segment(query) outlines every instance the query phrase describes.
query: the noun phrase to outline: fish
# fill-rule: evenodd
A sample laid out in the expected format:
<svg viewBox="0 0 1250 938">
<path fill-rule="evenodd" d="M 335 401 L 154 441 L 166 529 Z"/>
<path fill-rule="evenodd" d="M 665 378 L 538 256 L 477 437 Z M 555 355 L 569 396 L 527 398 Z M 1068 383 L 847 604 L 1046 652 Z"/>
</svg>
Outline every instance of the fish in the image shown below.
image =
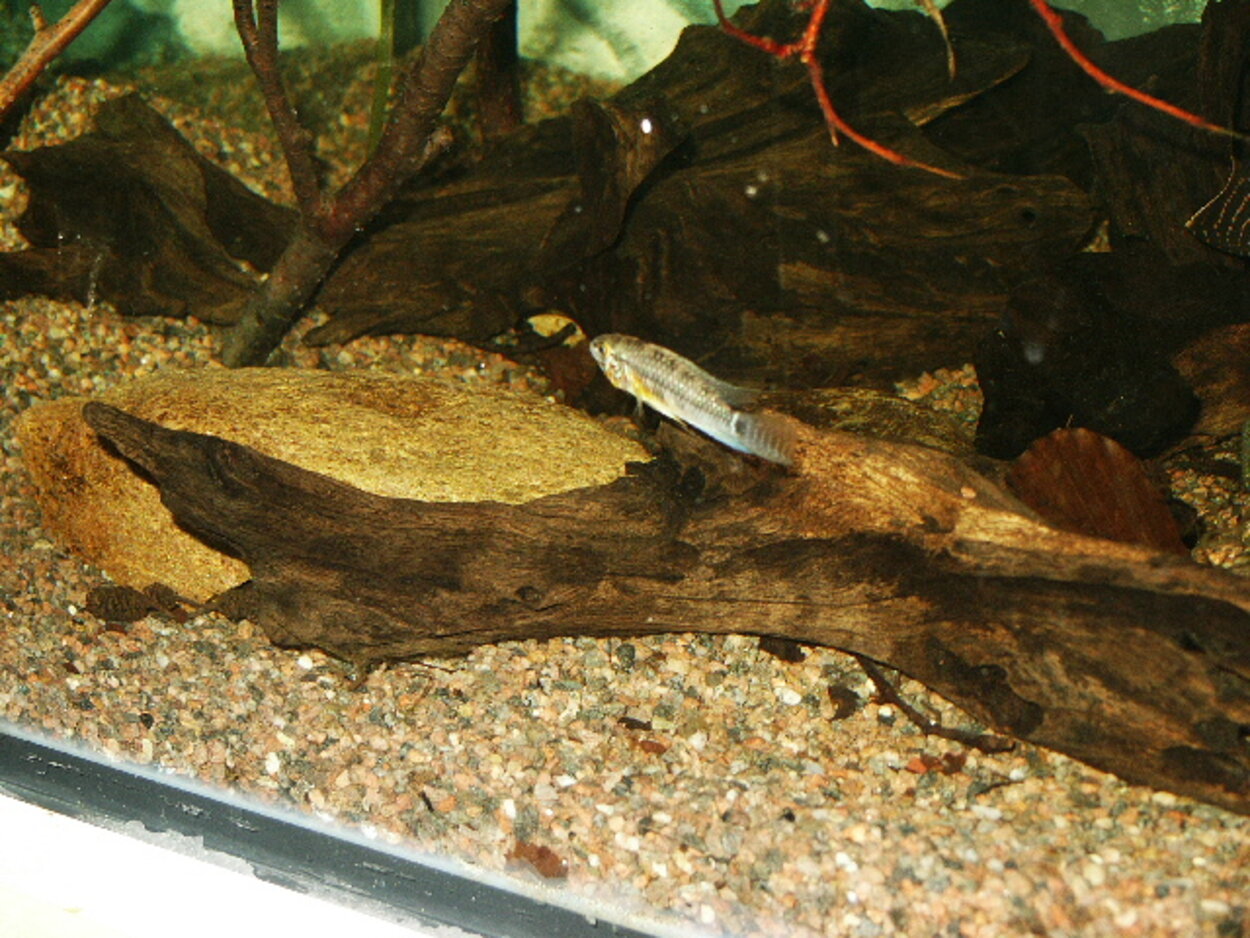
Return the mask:
<svg viewBox="0 0 1250 938">
<path fill-rule="evenodd" d="M 633 396 L 640 406 L 646 405 L 683 426 L 692 427 L 731 449 L 786 466 L 793 466 L 795 433 L 790 423 L 778 415 L 751 412 L 740 409 L 756 401 L 758 392 L 722 381 L 670 349 L 629 335 L 607 333 L 595 337 L 590 344 L 591 354 L 611 384 Z"/>
<path fill-rule="evenodd" d="M 1200 240 L 1217 250 L 1240 257 L 1250 257 L 1250 173 L 1239 162 L 1234 162 L 1231 173 L 1219 192 L 1196 212 L 1186 223 L 1186 227 Z"/>
</svg>

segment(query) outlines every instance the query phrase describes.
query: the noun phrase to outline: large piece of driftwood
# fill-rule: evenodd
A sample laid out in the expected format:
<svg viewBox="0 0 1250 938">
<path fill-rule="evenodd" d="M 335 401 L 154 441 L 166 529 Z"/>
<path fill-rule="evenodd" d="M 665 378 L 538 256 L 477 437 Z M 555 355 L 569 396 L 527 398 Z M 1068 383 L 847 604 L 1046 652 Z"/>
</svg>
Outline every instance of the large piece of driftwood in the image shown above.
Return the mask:
<svg viewBox="0 0 1250 938">
<path fill-rule="evenodd" d="M 887 383 L 893 377 L 966 360 L 969 347 L 1000 320 L 1006 280 L 1078 249 L 1094 222 L 1089 197 L 1070 180 L 1050 173 L 984 173 L 935 148 L 918 129 L 1015 77 L 1030 63 L 1027 47 L 983 25 L 961 34 L 959 77 L 951 81 L 939 32 L 924 17 L 871 9 L 859 0 L 836 0 L 832 8 L 825 69 L 841 111 L 857 128 L 915 157 L 970 173 L 961 181 L 895 167 L 850 145 L 835 151 L 804 68 L 750 48 L 715 27 L 690 27 L 666 61 L 605 103 L 583 103 L 572 115 L 521 129 L 463 174 L 417 181 L 326 281 L 316 302 L 332 318 L 307 336 L 309 344 L 341 342 L 365 333 L 422 332 L 484 342 L 535 308 L 558 307 L 590 333 L 616 331 L 647 336 L 741 380 L 784 387 Z M 743 21 L 753 33 L 795 35 L 807 18 L 782 2 L 768 2 Z"/>
<path fill-rule="evenodd" d="M 997 730 L 1056 749 L 1129 779 L 1250 813 L 1250 583 L 1149 549 L 1060 533 L 952 456 L 921 447 L 801 427 L 797 471 L 760 469 L 726 453 L 699 468 L 652 462 L 617 482 L 512 505 L 484 502 L 440 504 L 375 496 L 214 437 L 166 429 L 95 402 L 83 412 L 89 423 L 152 478 L 180 525 L 248 562 L 254 579 L 221 598 L 222 607 L 258 622 L 278 644 L 318 646 L 361 663 L 462 652 L 484 642 L 572 634 L 602 635 L 686 631 L 759 633 L 847 649 L 887 663 L 919 679 Z"/>
</svg>

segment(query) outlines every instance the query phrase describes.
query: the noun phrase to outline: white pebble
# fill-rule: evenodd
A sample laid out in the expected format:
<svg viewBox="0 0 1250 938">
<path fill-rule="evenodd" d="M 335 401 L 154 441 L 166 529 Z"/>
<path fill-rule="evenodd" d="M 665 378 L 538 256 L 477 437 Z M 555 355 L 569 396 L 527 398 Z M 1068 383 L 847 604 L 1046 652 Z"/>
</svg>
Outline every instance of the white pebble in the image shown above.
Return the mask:
<svg viewBox="0 0 1250 938">
<path fill-rule="evenodd" d="M 799 704 L 802 700 L 802 695 L 788 686 L 780 686 L 774 689 L 777 697 L 784 705 L 793 706 Z"/>
<path fill-rule="evenodd" d="M 835 865 L 839 868 L 851 872 L 856 872 L 859 868 L 859 864 L 843 851 L 837 851 L 834 856 Z"/>
<path fill-rule="evenodd" d="M 1092 857 L 1082 865 L 1081 874 L 1085 880 L 1091 887 L 1098 888 L 1102 887 L 1106 881 L 1106 873 L 1105 869 L 1100 862 L 1094 862 L 1096 858 Z"/>
<path fill-rule="evenodd" d="M 539 782 L 534 786 L 533 793 L 535 800 L 542 802 L 548 802 L 556 800 L 557 794 L 554 788 L 551 784 L 544 782 Z"/>
</svg>

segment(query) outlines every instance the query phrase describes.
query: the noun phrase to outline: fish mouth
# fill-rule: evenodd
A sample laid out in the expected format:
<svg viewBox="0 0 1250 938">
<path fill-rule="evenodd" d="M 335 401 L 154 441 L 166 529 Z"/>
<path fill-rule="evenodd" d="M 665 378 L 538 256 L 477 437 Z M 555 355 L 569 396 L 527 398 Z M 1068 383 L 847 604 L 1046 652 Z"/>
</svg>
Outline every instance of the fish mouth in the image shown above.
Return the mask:
<svg viewBox="0 0 1250 938">
<path fill-rule="evenodd" d="M 605 344 L 601 335 L 589 341 L 589 349 L 592 356 L 599 365 L 603 366 L 606 354 L 604 347 Z"/>
</svg>

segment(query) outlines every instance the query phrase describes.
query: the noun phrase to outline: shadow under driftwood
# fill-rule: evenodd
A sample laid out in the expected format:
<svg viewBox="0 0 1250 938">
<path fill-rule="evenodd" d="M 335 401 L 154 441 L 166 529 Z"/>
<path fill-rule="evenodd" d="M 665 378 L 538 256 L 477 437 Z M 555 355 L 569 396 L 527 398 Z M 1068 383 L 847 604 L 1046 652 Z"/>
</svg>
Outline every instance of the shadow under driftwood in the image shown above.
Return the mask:
<svg viewBox="0 0 1250 938">
<path fill-rule="evenodd" d="M 491 502 L 432 503 L 375 496 L 220 438 L 162 428 L 107 405 L 90 402 L 83 414 L 92 427 L 153 479 L 180 526 L 248 563 L 253 580 L 217 599 L 223 612 L 255 621 L 280 645 L 319 647 L 360 664 L 466 651 L 479 644 L 511 639 L 688 631 L 754 633 L 831 646 L 874 658 L 917 678 L 998 731 L 1060 751 L 1126 778 L 1250 814 L 1250 585 L 1230 575 L 1157 550 L 1058 531 L 951 455 L 923 447 L 801 427 L 797 472 L 751 467 L 738 457 L 695 447 L 677 461 L 652 461 L 618 482 L 509 506 Z"/>
</svg>

